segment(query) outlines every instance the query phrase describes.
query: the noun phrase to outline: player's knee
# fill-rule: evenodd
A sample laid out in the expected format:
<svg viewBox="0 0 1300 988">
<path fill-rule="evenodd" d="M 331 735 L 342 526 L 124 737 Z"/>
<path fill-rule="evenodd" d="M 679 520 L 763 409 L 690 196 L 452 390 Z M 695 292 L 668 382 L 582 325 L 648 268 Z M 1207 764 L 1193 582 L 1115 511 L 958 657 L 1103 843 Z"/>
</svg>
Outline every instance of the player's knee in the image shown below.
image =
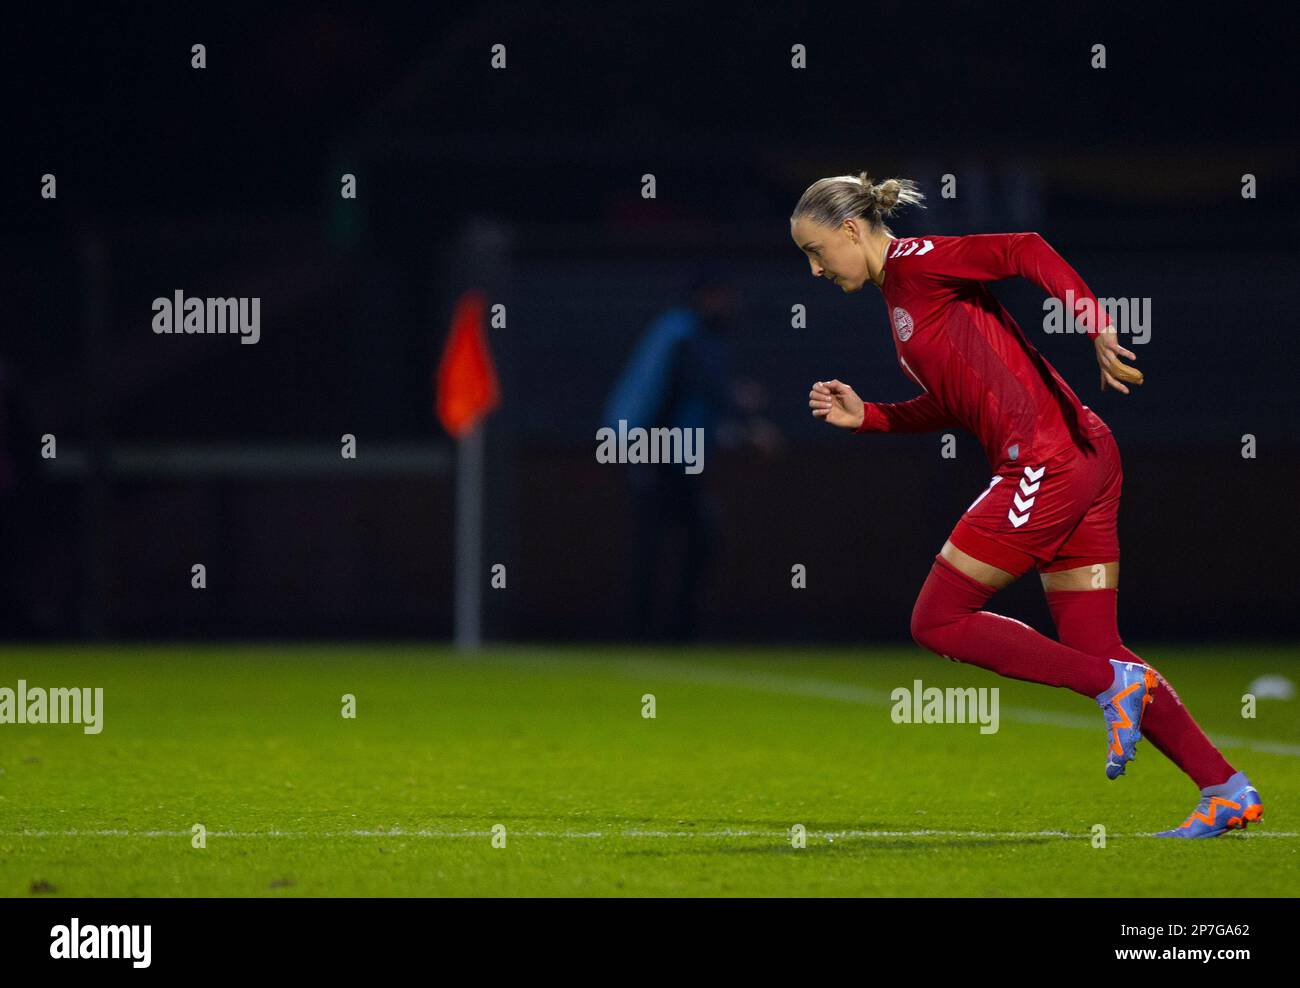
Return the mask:
<svg viewBox="0 0 1300 988">
<path fill-rule="evenodd" d="M 955 581 L 937 561 L 918 594 L 911 613 L 910 630 L 913 640 L 922 647 L 944 657 L 951 657 L 961 653 L 966 619 L 979 608 L 980 604 L 987 596 L 983 589 L 978 594 L 965 584 L 973 581 Z"/>
<path fill-rule="evenodd" d="M 937 620 L 932 607 L 927 606 L 924 596 L 915 602 L 910 621 L 910 633 L 917 645 L 943 655 L 943 650 L 940 646 L 944 637 L 942 633 L 944 623 Z"/>
<path fill-rule="evenodd" d="M 910 633 L 913 640 L 916 644 L 927 648 L 923 639 L 927 630 L 927 625 L 919 605 L 914 606 L 911 616 L 910 623 Z"/>
</svg>

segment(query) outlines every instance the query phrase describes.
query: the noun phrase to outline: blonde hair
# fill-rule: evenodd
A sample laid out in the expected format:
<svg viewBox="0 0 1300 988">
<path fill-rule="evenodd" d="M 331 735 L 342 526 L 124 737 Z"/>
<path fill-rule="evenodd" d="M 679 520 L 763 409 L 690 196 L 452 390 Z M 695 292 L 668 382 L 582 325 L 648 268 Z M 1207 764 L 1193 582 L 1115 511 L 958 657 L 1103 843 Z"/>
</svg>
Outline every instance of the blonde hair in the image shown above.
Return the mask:
<svg viewBox="0 0 1300 988">
<path fill-rule="evenodd" d="M 913 180 L 892 178 L 874 185 L 866 170 L 853 174 L 819 179 L 807 188 L 799 200 L 791 217 L 792 222 L 801 217 L 806 217 L 819 225 L 838 229 L 847 218 L 865 218 L 873 229 L 883 229 L 892 235 L 891 231 L 884 221 L 886 217 L 891 217 L 904 206 L 915 205 L 924 208 L 924 195 Z"/>
</svg>

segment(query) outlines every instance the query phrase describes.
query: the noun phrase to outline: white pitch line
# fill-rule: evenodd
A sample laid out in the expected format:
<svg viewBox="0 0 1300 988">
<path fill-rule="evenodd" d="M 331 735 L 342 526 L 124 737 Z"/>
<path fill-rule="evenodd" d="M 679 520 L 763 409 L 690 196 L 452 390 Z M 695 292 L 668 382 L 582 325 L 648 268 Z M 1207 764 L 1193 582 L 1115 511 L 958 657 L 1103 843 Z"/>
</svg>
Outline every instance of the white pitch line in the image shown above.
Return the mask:
<svg viewBox="0 0 1300 988">
<path fill-rule="evenodd" d="M 741 837 L 790 840 L 789 830 L 724 829 L 703 831 L 687 830 L 532 831 L 507 829 L 507 836 L 571 840 L 575 839 L 678 838 L 719 839 Z M 438 839 L 492 838 L 491 830 L 466 830 L 394 829 L 320 832 L 274 830 L 245 832 L 210 831 L 205 836 L 212 838 L 257 839 L 431 838 Z M 806 838 L 849 839 L 956 837 L 1017 839 L 1051 837 L 1066 839 L 1091 839 L 1092 833 L 1051 830 L 1012 832 L 922 829 L 918 830 L 875 830 L 807 831 Z M 176 831 L 80 830 L 60 831 L 0 831 L 0 838 L 64 838 L 68 837 L 187 838 L 194 836 L 191 830 Z M 1257 830 L 1233 835 L 1248 838 L 1297 838 L 1300 833 Z M 1112 833 L 1108 837 L 1154 838 L 1152 833 Z"/>
<path fill-rule="evenodd" d="M 828 680 L 792 677 L 775 674 L 681 664 L 670 660 L 662 661 L 637 659 L 621 661 L 619 665 L 641 677 L 669 674 L 671 678 L 706 685 L 733 686 L 786 695 L 794 695 L 875 706 L 889 706 L 895 703 L 887 691 Z M 1000 717 L 1009 721 L 1098 731 L 1103 724 L 1097 717 L 1013 706 L 1001 706 Z M 1300 744 L 1227 735 L 1215 732 L 1208 735 L 1216 745 L 1291 757 L 1300 757 Z"/>
</svg>

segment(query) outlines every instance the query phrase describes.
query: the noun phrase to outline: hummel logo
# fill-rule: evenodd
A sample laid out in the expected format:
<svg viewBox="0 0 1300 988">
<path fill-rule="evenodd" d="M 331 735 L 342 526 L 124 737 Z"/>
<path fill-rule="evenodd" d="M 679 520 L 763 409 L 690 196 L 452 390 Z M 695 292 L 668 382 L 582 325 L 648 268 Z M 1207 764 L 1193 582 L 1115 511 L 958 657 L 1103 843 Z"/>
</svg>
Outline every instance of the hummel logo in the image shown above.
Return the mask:
<svg viewBox="0 0 1300 988">
<path fill-rule="evenodd" d="M 1019 486 L 1024 498 L 1018 493 L 1013 494 L 1013 501 L 1014 507 L 1008 510 L 1008 519 L 1014 527 L 1019 528 L 1029 520 L 1029 510 L 1034 504 L 1036 494 L 1041 484 L 1041 480 L 1045 472 L 1045 467 L 1041 467 L 1036 470 L 1026 465 Z"/>
<path fill-rule="evenodd" d="M 905 241 L 900 241 L 898 245 L 891 254 L 890 257 L 908 256 L 914 253 L 919 257 L 934 249 L 934 245 L 932 241 L 928 239 L 924 239 L 919 241 L 915 240 Z"/>
</svg>

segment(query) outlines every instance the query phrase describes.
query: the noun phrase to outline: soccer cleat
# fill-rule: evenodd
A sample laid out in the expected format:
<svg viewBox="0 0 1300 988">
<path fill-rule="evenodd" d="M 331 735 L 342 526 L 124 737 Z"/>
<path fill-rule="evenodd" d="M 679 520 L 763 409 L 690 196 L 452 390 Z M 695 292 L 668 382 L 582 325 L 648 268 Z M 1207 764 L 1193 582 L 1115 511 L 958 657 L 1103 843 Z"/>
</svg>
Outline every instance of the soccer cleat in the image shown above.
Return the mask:
<svg viewBox="0 0 1300 988">
<path fill-rule="evenodd" d="M 1248 822 L 1257 822 L 1263 817 L 1262 799 L 1244 773 L 1238 772 L 1222 785 L 1203 789 L 1201 799 L 1196 808 L 1185 822 L 1177 828 L 1155 834 L 1159 837 L 1196 838 L 1216 837 L 1234 829 L 1245 830 Z"/>
<path fill-rule="evenodd" d="M 1115 672 L 1112 687 L 1096 697 L 1096 701 L 1102 709 L 1108 728 L 1108 754 L 1105 774 L 1112 780 L 1125 773 L 1127 763 L 1135 757 L 1136 746 L 1141 737 L 1140 728 L 1141 717 L 1146 707 L 1152 700 L 1157 681 L 1155 671 L 1140 663 L 1109 660 Z"/>
</svg>

